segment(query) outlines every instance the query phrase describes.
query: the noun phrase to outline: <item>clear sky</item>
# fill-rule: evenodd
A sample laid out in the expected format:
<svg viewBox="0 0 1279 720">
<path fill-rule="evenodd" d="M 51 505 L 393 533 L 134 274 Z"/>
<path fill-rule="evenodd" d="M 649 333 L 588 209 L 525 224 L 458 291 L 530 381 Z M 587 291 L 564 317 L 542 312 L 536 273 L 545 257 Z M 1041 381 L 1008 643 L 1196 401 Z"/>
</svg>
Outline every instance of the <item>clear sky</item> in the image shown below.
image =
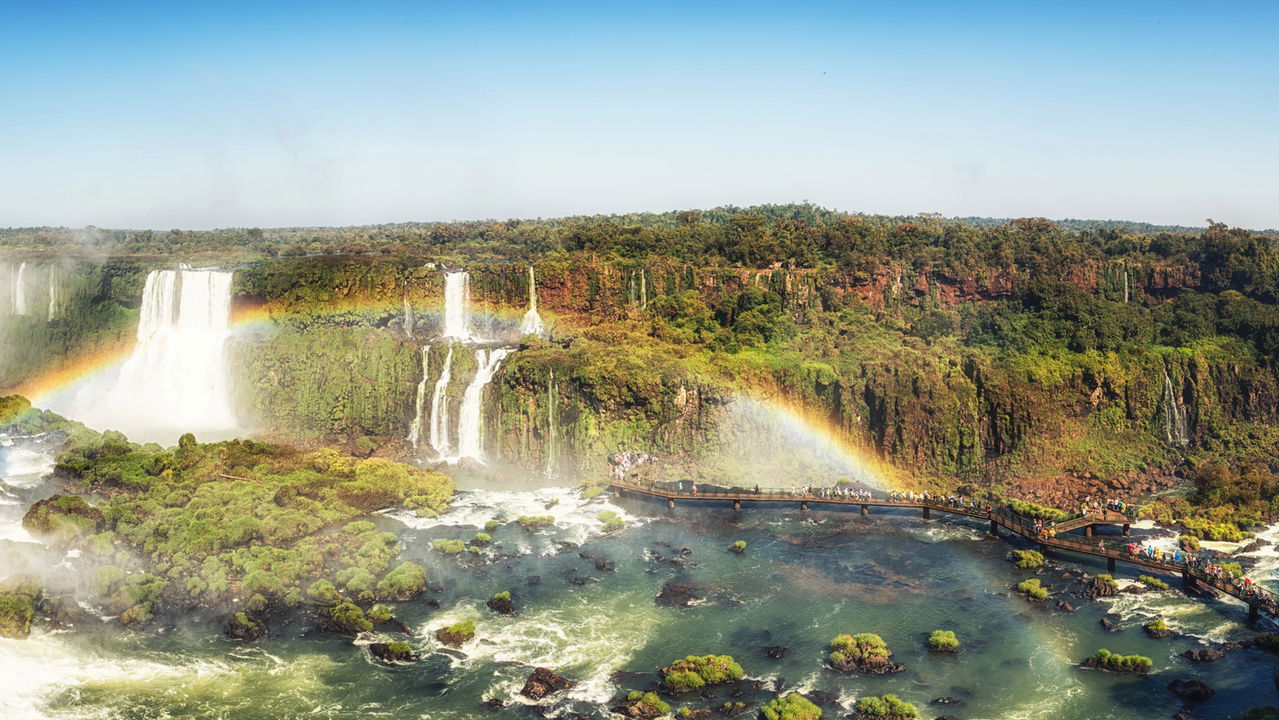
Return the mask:
<svg viewBox="0 0 1279 720">
<path fill-rule="evenodd" d="M 1279 2 L 1078 2 L 512 3 L 133 3 L 0 0 L 0 226 L 58 225 L 144 228 L 362 224 L 399 221 L 552 216 L 807 200 L 842 210 L 877 213 L 1108 218 L 1200 225 L 1208 218 L 1254 228 L 1279 227 Z"/>
</svg>

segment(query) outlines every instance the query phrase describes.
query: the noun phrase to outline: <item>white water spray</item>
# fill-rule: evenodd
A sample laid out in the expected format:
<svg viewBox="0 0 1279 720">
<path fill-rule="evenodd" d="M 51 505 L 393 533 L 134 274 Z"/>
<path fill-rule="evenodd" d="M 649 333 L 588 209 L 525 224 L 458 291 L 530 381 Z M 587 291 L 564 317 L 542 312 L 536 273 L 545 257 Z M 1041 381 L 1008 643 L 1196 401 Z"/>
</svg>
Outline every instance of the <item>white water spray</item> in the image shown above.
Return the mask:
<svg viewBox="0 0 1279 720">
<path fill-rule="evenodd" d="M 56 271 L 51 267 L 48 276 L 48 299 L 47 320 L 52 321 L 55 317 L 57 313 L 58 296 L 57 277 Z"/>
<path fill-rule="evenodd" d="M 239 426 L 230 404 L 230 389 L 224 348 L 230 333 L 228 328 L 232 272 L 213 270 L 183 270 L 151 271 L 145 283 L 135 348 L 105 390 L 88 385 L 78 389 L 66 414 L 98 429 L 118 429 L 137 441 L 173 442 L 179 433 L 191 431 L 203 436 L 229 437 L 235 434 Z"/>
<path fill-rule="evenodd" d="M 507 348 L 496 348 L 491 350 L 480 349 L 476 351 L 477 370 L 474 378 L 466 389 L 460 410 L 458 423 L 459 429 L 458 458 L 469 458 L 483 462 L 483 440 L 482 415 L 483 391 L 491 381 L 502 360 L 512 351 Z"/>
<path fill-rule="evenodd" d="M 465 271 L 458 271 L 445 273 L 445 301 L 443 337 L 450 339 L 467 340 L 471 338 L 469 323 L 469 305 L 470 299 L 469 274 Z"/>
<path fill-rule="evenodd" d="M 29 314 L 26 295 L 25 279 L 27 268 L 27 262 L 22 262 L 19 266 L 14 279 L 12 300 L 13 314 L 18 315 L 25 315 Z"/>
<path fill-rule="evenodd" d="M 451 377 L 451 367 L 454 347 L 450 344 L 440 376 L 436 383 L 432 398 L 430 428 L 430 444 L 440 457 L 446 456 L 449 449 L 448 424 L 448 407 L 447 390 Z"/>
<path fill-rule="evenodd" d="M 417 387 L 415 401 L 415 414 L 410 426 L 408 440 L 416 454 L 421 444 L 424 419 L 426 388 L 429 381 L 429 346 L 422 346 L 421 351 L 421 357 L 422 377 Z"/>
<path fill-rule="evenodd" d="M 556 444 L 558 432 L 558 390 L 555 380 L 553 368 L 550 373 L 547 391 L 548 427 L 546 458 L 544 476 L 549 479 L 555 477 L 556 460 Z"/>
<path fill-rule="evenodd" d="M 528 268 L 529 282 L 529 307 L 523 317 L 520 330 L 525 335 L 532 334 L 541 335 L 545 329 L 537 309 L 537 300 L 536 283 L 534 267 L 530 264 Z"/>
<path fill-rule="evenodd" d="M 1184 446 L 1189 444 L 1190 438 L 1187 411 L 1181 400 L 1180 394 L 1176 392 L 1166 368 L 1163 375 L 1164 381 L 1164 394 L 1163 403 L 1165 439 L 1171 445 Z"/>
</svg>

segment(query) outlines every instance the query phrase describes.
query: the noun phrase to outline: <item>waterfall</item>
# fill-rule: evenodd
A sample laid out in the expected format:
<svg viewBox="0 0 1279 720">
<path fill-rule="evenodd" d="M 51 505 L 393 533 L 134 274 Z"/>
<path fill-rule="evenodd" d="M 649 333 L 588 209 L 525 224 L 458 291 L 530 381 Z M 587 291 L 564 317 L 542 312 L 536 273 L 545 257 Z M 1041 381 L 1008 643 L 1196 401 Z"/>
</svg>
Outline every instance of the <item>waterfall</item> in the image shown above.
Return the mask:
<svg viewBox="0 0 1279 720">
<path fill-rule="evenodd" d="M 27 267 L 27 262 L 22 262 L 19 266 L 14 279 L 12 301 L 13 315 L 28 315 L 28 310 L 25 283 L 25 278 Z"/>
<path fill-rule="evenodd" d="M 135 440 L 172 442 L 185 431 L 228 437 L 236 433 L 238 424 L 230 402 L 230 387 L 224 351 L 228 334 L 232 272 L 216 270 L 152 270 L 145 282 L 135 348 L 105 389 L 88 386 L 79 389 L 71 401 L 71 408 L 66 414 L 95 428 L 121 430 Z"/>
<path fill-rule="evenodd" d="M 415 314 L 409 300 L 406 288 L 403 301 L 404 309 L 404 314 L 403 327 L 406 335 L 412 337 L 416 322 Z"/>
<path fill-rule="evenodd" d="M 641 305 L 641 309 L 646 309 L 648 298 L 647 294 L 646 277 L 645 269 L 641 267 L 640 275 Z"/>
<path fill-rule="evenodd" d="M 421 354 L 422 378 L 417 386 L 415 404 L 415 413 L 410 428 L 408 440 L 416 454 L 421 444 L 424 416 L 426 391 L 429 378 L 429 346 L 422 346 Z"/>
<path fill-rule="evenodd" d="M 484 388 L 490 383 L 500 363 L 512 351 L 507 348 L 496 348 L 491 350 L 477 349 L 476 354 L 477 368 L 476 375 L 466 389 L 460 410 L 458 423 L 459 429 L 458 458 L 469 458 L 483 462 L 482 441 L 482 405 Z"/>
<path fill-rule="evenodd" d="M 1164 392 L 1163 403 L 1165 440 L 1171 445 L 1180 446 L 1187 446 L 1190 441 L 1190 435 L 1187 412 L 1179 394 L 1175 390 L 1170 377 L 1165 367 L 1163 375 L 1164 381 Z"/>
<path fill-rule="evenodd" d="M 469 275 L 465 270 L 445 273 L 445 300 L 443 336 L 450 339 L 467 340 L 471 337 L 468 312 L 470 299 L 469 280 Z"/>
<path fill-rule="evenodd" d="M 1123 283 L 1124 299 L 1123 301 L 1125 305 L 1129 302 L 1130 297 L 1129 276 L 1128 266 L 1125 263 L 1124 270 Z"/>
<path fill-rule="evenodd" d="M 441 374 L 435 385 L 431 406 L 430 444 L 440 457 L 446 456 L 449 448 L 448 425 L 448 400 L 446 394 L 451 377 L 451 369 L 453 353 L 453 347 L 450 343 Z"/>
<path fill-rule="evenodd" d="M 57 312 L 57 303 L 58 297 L 56 280 L 57 280 L 55 269 L 50 268 L 48 276 L 48 297 L 47 320 L 51 322 L 55 317 Z"/>
<path fill-rule="evenodd" d="M 556 464 L 556 443 L 558 432 L 558 392 L 554 376 L 553 368 L 550 373 L 547 391 L 548 425 L 546 460 L 544 471 L 544 476 L 549 479 L 554 477 Z"/>
<path fill-rule="evenodd" d="M 535 274 L 534 267 L 530 264 L 528 268 L 529 282 L 529 307 L 523 318 L 521 325 L 521 332 L 526 335 L 530 334 L 541 335 L 544 330 L 543 323 L 537 309 L 537 298 Z"/>
</svg>

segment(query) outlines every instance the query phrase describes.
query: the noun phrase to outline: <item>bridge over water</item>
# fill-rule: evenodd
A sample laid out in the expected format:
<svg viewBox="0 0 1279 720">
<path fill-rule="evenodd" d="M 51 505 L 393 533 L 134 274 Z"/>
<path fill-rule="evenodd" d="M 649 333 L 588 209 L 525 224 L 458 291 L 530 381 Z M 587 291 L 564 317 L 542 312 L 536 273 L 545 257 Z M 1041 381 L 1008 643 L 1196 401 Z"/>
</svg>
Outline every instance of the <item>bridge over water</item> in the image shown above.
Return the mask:
<svg viewBox="0 0 1279 720">
<path fill-rule="evenodd" d="M 827 490 L 821 494 L 796 490 L 699 489 L 695 491 L 677 486 L 637 483 L 614 480 L 609 485 L 618 493 L 665 500 L 671 509 L 679 502 L 710 502 L 731 503 L 735 510 L 740 510 L 743 503 L 778 503 L 798 505 L 800 512 L 807 512 L 811 505 L 858 506 L 865 517 L 872 507 L 918 509 L 926 520 L 935 511 L 986 521 L 992 534 L 998 536 L 1001 530 L 1037 543 L 1042 550 L 1057 550 L 1084 554 L 1106 559 L 1108 572 L 1114 572 L 1119 561 L 1162 573 L 1180 575 L 1187 589 L 1194 590 L 1200 585 L 1211 587 L 1240 600 L 1248 606 L 1251 619 L 1262 613 L 1279 618 L 1279 596 L 1253 584 L 1246 586 L 1232 579 L 1207 572 L 1203 565 L 1155 558 L 1129 552 L 1127 541 L 1094 536 L 1095 526 L 1121 526 L 1123 535 L 1128 536 L 1134 517 L 1114 510 L 1091 510 L 1087 513 L 1068 516 L 1054 522 L 1055 535 L 1046 535 L 1036 526 L 1033 518 L 1013 512 L 1010 508 L 936 498 L 905 497 L 876 492 L 847 495 Z M 1086 539 L 1062 537 L 1066 532 L 1081 531 Z"/>
</svg>

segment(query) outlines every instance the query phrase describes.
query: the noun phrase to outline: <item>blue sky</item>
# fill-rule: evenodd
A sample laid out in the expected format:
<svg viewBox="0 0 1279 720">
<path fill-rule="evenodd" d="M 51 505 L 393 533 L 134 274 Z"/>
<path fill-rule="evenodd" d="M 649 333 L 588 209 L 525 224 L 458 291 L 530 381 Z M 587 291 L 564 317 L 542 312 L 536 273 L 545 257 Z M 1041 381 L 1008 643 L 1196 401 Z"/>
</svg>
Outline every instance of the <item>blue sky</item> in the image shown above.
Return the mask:
<svg viewBox="0 0 1279 720">
<path fill-rule="evenodd" d="M 81 3 L 0 1 L 0 226 L 54 225 L 152 228 L 355 224 L 398 221 L 552 216 L 807 200 L 838 209 L 879 213 L 1116 218 L 1199 225 L 1208 217 L 1246 227 L 1279 227 L 1279 53 L 1274 49 L 1279 3 L 944 3 L 940 2 L 662 3 L 272 3 Z"/>
</svg>

